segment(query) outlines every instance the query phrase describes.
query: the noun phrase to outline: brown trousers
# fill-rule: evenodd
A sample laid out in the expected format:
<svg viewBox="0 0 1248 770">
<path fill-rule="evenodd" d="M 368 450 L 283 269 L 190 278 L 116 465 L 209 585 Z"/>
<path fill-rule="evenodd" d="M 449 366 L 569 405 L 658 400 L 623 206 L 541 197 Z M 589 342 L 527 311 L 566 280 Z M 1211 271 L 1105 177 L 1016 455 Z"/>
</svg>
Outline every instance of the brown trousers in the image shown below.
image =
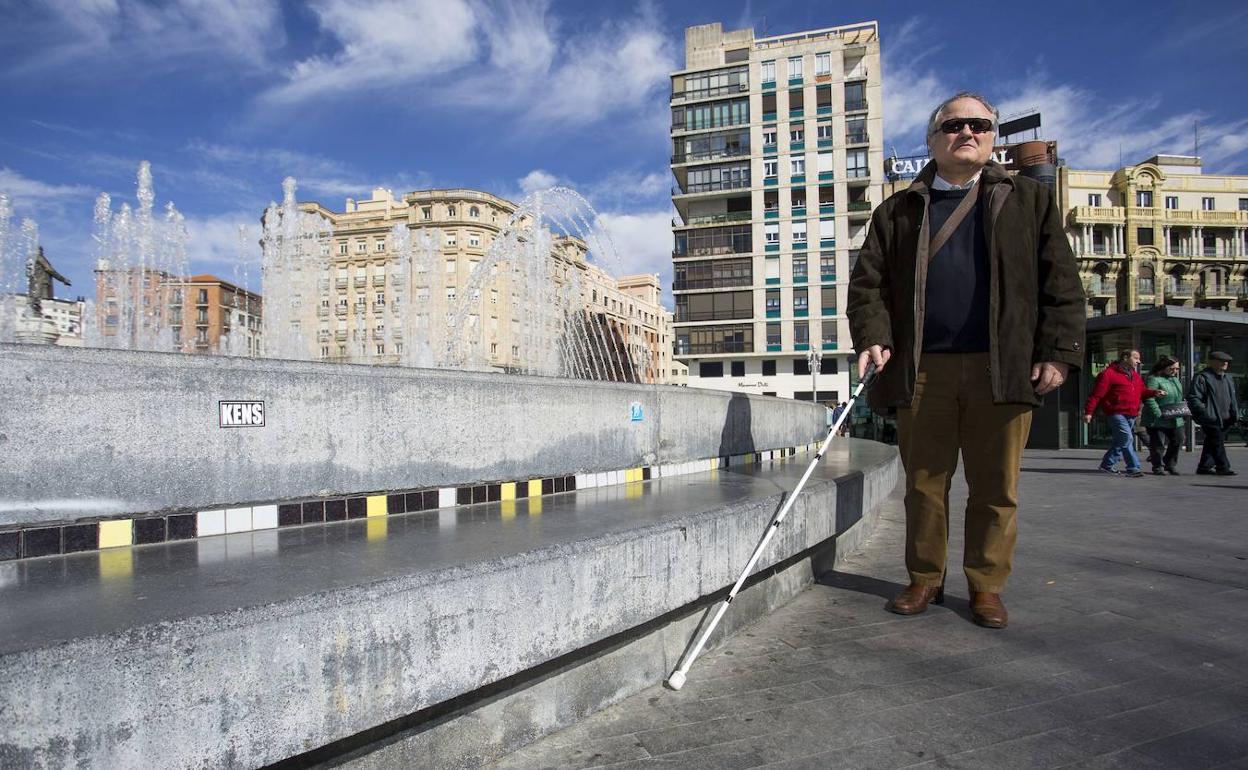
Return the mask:
<svg viewBox="0 0 1248 770">
<path fill-rule="evenodd" d="M 898 410 L 900 454 L 906 476 L 906 564 L 912 583 L 936 587 L 944 581 L 949 524 L 948 495 L 960 451 L 969 492 L 965 520 L 964 569 L 971 591 L 1000 593 L 1006 585 L 1017 536 L 1017 487 L 1022 453 L 1029 433 L 1032 414 L 1030 405 L 993 404 L 988 354 L 923 354 L 911 408 Z"/>
</svg>

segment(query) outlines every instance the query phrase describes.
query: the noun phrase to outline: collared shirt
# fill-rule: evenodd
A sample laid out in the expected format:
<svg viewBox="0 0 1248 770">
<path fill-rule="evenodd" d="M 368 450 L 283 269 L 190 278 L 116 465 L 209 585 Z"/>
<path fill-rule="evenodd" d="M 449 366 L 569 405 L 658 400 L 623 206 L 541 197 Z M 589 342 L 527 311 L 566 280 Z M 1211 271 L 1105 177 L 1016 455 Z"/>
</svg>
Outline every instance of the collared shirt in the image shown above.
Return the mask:
<svg viewBox="0 0 1248 770">
<path fill-rule="evenodd" d="M 932 186 L 933 190 L 968 190 L 977 182 L 982 173 L 982 169 L 964 184 L 960 185 L 951 184 L 937 173 L 934 178 Z"/>
</svg>

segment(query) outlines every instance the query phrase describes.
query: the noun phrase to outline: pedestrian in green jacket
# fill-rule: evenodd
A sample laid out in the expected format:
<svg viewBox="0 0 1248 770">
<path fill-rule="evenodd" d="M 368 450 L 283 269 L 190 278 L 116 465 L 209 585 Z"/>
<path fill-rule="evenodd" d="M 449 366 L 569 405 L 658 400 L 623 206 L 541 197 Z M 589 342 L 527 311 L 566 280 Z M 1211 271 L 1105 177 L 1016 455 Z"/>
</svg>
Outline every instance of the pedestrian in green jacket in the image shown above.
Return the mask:
<svg viewBox="0 0 1248 770">
<path fill-rule="evenodd" d="M 1149 457 L 1153 475 L 1180 475 L 1175 466 L 1180 448 L 1180 430 L 1187 424 L 1181 415 L 1166 416 L 1174 412 L 1177 405 L 1186 404 L 1180 377 L 1180 363 L 1169 356 L 1162 356 L 1152 368 L 1146 379 L 1146 387 L 1154 391 L 1161 391 L 1164 395 L 1150 396 L 1144 399 L 1142 406 L 1142 416 L 1149 440 Z"/>
</svg>

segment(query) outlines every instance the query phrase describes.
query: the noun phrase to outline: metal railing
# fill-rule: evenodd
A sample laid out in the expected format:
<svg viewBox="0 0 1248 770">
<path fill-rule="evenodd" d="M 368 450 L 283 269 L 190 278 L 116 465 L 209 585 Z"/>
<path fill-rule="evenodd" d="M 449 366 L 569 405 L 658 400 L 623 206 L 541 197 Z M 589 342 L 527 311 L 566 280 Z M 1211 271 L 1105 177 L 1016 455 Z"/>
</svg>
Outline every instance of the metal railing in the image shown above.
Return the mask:
<svg viewBox="0 0 1248 770">
<path fill-rule="evenodd" d="M 855 144 L 868 143 L 869 140 L 867 131 L 858 131 L 856 132 L 847 132 L 846 137 L 846 142 L 849 144 Z"/>
<path fill-rule="evenodd" d="M 671 192 L 672 196 L 676 196 L 745 188 L 750 187 L 750 179 L 733 179 L 687 185 L 688 190 L 684 190 L 679 186 L 673 186 Z"/>
<path fill-rule="evenodd" d="M 845 111 L 862 111 L 868 109 L 868 103 L 866 99 L 856 100 L 849 100 L 847 99 L 845 103 Z"/>
<path fill-rule="evenodd" d="M 695 162 L 723 160 L 750 156 L 750 148 L 746 146 L 737 148 L 711 151 L 700 153 L 676 153 L 672 155 L 671 164 L 677 164 Z"/>
<path fill-rule="evenodd" d="M 723 214 L 719 214 L 690 217 L 686 223 L 682 225 L 678 218 L 673 218 L 672 223 L 674 227 L 691 226 L 696 226 L 728 223 L 742 221 L 749 221 L 752 217 L 752 212 L 748 211 L 742 211 L 740 212 L 727 212 Z"/>
<path fill-rule="evenodd" d="M 678 92 L 672 92 L 670 101 L 709 98 L 731 94 L 744 93 L 749 91 L 749 81 L 733 84 L 702 89 L 687 90 Z"/>
</svg>

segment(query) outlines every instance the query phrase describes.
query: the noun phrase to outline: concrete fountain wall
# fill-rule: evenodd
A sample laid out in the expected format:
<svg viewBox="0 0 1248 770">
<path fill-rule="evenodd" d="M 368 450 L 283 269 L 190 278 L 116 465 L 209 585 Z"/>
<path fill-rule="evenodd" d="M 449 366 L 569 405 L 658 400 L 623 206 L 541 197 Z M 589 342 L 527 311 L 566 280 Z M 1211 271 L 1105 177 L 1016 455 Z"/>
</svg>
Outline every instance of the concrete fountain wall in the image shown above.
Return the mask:
<svg viewBox="0 0 1248 770">
<path fill-rule="evenodd" d="M 810 443 L 822 434 L 823 409 L 812 404 L 689 389 L 428 370 L 0 344 L 0 400 L 6 407 L 0 426 L 0 526 L 374 491 L 441 486 L 650 466 Z M 220 401 L 264 401 L 264 427 L 220 428 Z M 633 404 L 640 404 L 641 420 L 634 420 Z"/>
</svg>

